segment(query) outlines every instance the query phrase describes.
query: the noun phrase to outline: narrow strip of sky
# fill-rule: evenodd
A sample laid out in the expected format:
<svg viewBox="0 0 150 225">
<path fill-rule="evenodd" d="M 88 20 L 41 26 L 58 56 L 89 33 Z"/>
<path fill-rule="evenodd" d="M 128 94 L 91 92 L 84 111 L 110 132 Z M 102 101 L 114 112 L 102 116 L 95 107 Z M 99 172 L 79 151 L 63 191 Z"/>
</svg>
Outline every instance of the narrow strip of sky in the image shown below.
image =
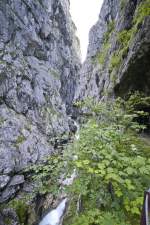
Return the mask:
<svg viewBox="0 0 150 225">
<path fill-rule="evenodd" d="M 97 22 L 100 11 L 101 5 L 102 7 L 103 0 L 70 0 L 70 10 L 72 17 L 73 20 L 77 28 L 77 36 L 79 37 L 81 46 L 82 61 L 84 61 L 86 56 L 88 44 L 88 40 L 89 38 L 88 36 L 90 28 Z"/>
</svg>

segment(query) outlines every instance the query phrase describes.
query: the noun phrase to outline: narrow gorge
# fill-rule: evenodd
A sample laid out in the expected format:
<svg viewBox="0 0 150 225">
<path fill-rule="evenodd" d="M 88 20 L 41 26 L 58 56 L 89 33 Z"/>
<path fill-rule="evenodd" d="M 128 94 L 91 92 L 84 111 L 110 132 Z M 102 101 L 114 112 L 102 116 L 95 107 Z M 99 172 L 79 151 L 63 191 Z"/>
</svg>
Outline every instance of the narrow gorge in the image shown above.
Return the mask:
<svg viewBox="0 0 150 225">
<path fill-rule="evenodd" d="M 140 224 L 144 192 L 150 188 L 150 83 L 150 0 L 104 0 L 97 23 L 91 29 L 89 35 L 89 43 L 85 62 L 81 64 L 80 42 L 76 36 L 76 27 L 70 15 L 70 0 L 0 0 L 0 137 L 0 225 L 106 225 L 133 225 Z M 145 216 L 143 212 L 141 225 L 146 225 Z M 61 212 L 57 219 L 57 210 Z"/>
</svg>

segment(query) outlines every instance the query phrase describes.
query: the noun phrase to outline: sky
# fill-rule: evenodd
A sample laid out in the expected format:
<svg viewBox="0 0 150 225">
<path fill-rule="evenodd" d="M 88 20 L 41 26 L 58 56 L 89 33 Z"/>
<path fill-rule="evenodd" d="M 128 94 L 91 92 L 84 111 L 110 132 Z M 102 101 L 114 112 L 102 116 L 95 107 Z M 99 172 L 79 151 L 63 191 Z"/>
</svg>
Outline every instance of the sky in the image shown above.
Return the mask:
<svg viewBox="0 0 150 225">
<path fill-rule="evenodd" d="M 73 20 L 77 28 L 77 33 L 76 33 L 80 41 L 82 58 L 82 61 L 84 61 L 86 56 L 88 43 L 88 36 L 90 28 L 97 22 L 100 11 L 103 1 L 104 0 L 70 0 L 70 10 L 72 17 Z"/>
</svg>

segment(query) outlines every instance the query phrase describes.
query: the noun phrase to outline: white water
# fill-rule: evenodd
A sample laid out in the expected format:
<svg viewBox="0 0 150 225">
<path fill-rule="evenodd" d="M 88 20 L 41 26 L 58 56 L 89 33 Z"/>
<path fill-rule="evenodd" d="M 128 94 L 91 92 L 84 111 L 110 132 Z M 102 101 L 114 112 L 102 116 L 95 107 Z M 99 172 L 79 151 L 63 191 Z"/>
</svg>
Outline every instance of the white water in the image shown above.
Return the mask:
<svg viewBox="0 0 150 225">
<path fill-rule="evenodd" d="M 76 171 L 75 168 L 72 174 L 69 178 L 66 178 L 66 179 L 62 181 L 62 185 L 67 186 L 69 186 L 73 184 L 73 182 L 77 175 L 76 176 Z"/>
<path fill-rule="evenodd" d="M 66 208 L 67 198 L 65 198 L 58 206 L 57 208 L 53 210 L 45 216 L 41 222 L 40 221 L 39 225 L 61 225 L 61 221 L 64 214 Z"/>
<path fill-rule="evenodd" d="M 148 208 L 148 194 L 146 195 L 145 204 L 145 211 L 146 221 L 146 225 L 149 225 L 149 221 Z"/>
<path fill-rule="evenodd" d="M 65 212 L 68 199 L 66 197 L 65 199 L 61 201 L 57 208 L 49 212 L 43 219 L 39 224 L 40 225 L 61 225 L 62 223 L 63 216 Z M 76 170 L 75 168 L 71 176 L 62 181 L 62 185 L 64 186 L 68 186 L 72 184 L 77 175 L 76 174 Z M 77 122 L 74 121 L 75 124 L 77 128 L 77 131 L 75 136 L 76 140 L 79 140 L 80 136 L 79 133 L 80 127 L 77 123 Z"/>
<path fill-rule="evenodd" d="M 78 123 L 75 121 L 74 122 L 74 123 L 77 128 L 77 130 L 75 136 L 76 140 L 79 140 L 80 136 L 79 131 L 80 131 L 80 127 Z"/>
</svg>

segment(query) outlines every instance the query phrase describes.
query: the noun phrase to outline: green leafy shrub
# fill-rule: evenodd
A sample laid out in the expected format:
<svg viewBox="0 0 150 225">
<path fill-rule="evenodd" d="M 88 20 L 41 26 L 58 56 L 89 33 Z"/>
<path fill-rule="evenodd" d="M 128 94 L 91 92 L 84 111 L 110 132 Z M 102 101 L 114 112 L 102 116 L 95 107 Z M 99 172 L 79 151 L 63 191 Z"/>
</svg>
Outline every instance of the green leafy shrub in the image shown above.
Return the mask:
<svg viewBox="0 0 150 225">
<path fill-rule="evenodd" d="M 142 140 L 137 133 L 146 127 L 140 125 L 136 122 L 139 115 L 145 115 L 144 111 L 141 111 L 141 105 L 150 104 L 150 98 L 136 93 L 130 97 L 128 101 L 126 102 L 120 98 L 113 102 L 101 103 L 97 103 L 88 98 L 85 102 L 77 102 L 77 107 L 86 109 L 86 115 L 85 122 L 82 127 L 80 133 L 80 139 L 69 145 L 62 155 L 54 155 L 50 157 L 44 165 L 43 164 L 31 167 L 30 170 L 33 174 L 32 179 L 39 183 L 38 191 L 43 194 L 51 192 L 55 195 L 59 194 L 60 188 L 59 179 L 62 174 L 66 177 L 71 175 L 75 168 L 77 176 L 72 185 L 62 189 L 67 192 L 70 202 L 70 207 L 65 219 L 65 224 L 76 225 L 111 225 L 134 225 L 139 223 L 139 218 L 141 209 L 143 202 L 143 194 L 145 190 L 149 188 L 150 160 L 150 146 Z M 77 210 L 77 206 L 80 195 L 81 203 L 80 214 Z"/>
<path fill-rule="evenodd" d="M 35 192 L 37 192 L 41 194 L 52 193 L 55 195 L 57 195 L 59 191 L 59 189 L 60 183 L 59 185 L 58 180 L 60 173 L 60 167 L 61 169 L 61 173 L 64 167 L 65 168 L 64 162 L 61 155 L 57 153 L 52 155 L 48 158 L 47 158 L 45 163 L 37 164 L 39 165 L 34 165 L 29 168 L 26 169 L 26 172 L 31 174 L 31 178 L 30 179 L 34 180 L 37 184 L 37 189 L 36 187 Z"/>
<path fill-rule="evenodd" d="M 76 168 L 78 176 L 71 187 L 66 188 L 70 194 L 70 195 L 77 199 L 79 195 L 82 196 L 82 212 L 80 216 L 74 218 L 74 213 L 69 221 L 69 224 L 110 224 L 103 222 L 103 213 L 110 212 L 110 219 L 114 211 L 116 213 L 121 211 L 125 219 L 120 222 L 116 222 L 117 216 L 112 224 L 131 224 L 138 224 L 141 209 L 143 201 L 143 193 L 149 186 L 150 162 L 149 158 L 150 154 L 150 146 L 148 146 L 138 137 L 137 132 L 145 127 L 139 125 L 135 120 L 138 116 L 140 112 L 136 112 L 130 107 L 131 99 L 127 103 L 120 99 L 117 99 L 114 103 L 110 102 L 97 104 L 90 100 L 85 106 L 89 112 L 89 116 L 88 121 L 81 130 L 80 135 L 80 140 L 77 142 L 66 151 L 65 156 L 68 167 L 72 172 L 74 168 Z M 100 210 L 98 214 L 99 216 L 98 223 L 96 223 L 94 215 L 88 219 L 87 213 L 96 209 Z M 76 160 L 71 160 L 73 156 L 76 156 Z"/>
<path fill-rule="evenodd" d="M 28 207 L 25 201 L 25 200 L 20 199 L 16 200 L 15 199 L 13 200 L 9 203 L 9 206 L 13 208 L 13 210 L 14 208 L 16 212 L 19 219 L 20 224 L 25 225 L 26 223 L 27 218 L 28 214 Z"/>
<path fill-rule="evenodd" d="M 150 98 L 149 96 L 145 96 L 145 95 L 137 91 L 138 92 L 136 92 L 132 95 L 131 96 L 129 101 L 130 105 L 130 110 L 136 110 L 138 115 L 137 120 L 140 124 L 145 124 L 147 126 L 145 131 L 148 132 L 150 131 L 150 126 L 149 122 L 150 114 Z"/>
<path fill-rule="evenodd" d="M 137 110 L 141 109 L 139 110 L 141 110 L 146 107 L 146 108 L 150 108 L 150 98 L 149 96 L 145 96 L 145 94 L 139 92 L 139 91 L 135 91 L 137 92 L 133 92 L 135 93 L 131 95 L 128 101 L 128 106 L 129 104 L 130 110 L 129 108 L 127 109 L 131 111 L 136 110 L 136 112 L 138 112 Z"/>
<path fill-rule="evenodd" d="M 97 209 L 94 209 L 87 212 L 87 213 L 75 218 L 75 223 L 74 221 L 71 225 L 103 225 L 128 225 L 130 224 L 123 221 L 121 215 L 122 217 L 121 212 L 119 214 L 115 213 L 106 212 L 104 213 L 103 211 L 103 213 Z"/>
</svg>

